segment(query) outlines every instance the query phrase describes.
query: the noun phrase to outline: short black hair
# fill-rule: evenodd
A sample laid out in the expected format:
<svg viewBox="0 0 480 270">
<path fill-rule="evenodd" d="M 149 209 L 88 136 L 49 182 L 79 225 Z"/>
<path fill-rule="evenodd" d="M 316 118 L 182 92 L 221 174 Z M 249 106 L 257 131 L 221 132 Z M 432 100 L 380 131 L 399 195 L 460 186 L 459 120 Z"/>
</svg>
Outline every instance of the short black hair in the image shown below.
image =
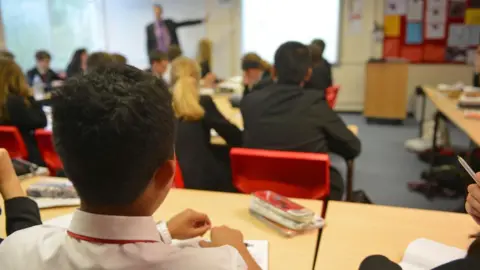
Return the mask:
<svg viewBox="0 0 480 270">
<path fill-rule="evenodd" d="M 124 206 L 132 203 L 142 194 L 151 180 L 156 170 L 168 160 L 173 159 L 174 129 L 174 115 L 171 95 L 166 84 L 153 76 L 134 67 L 115 63 L 95 69 L 83 76 L 73 77 L 67 80 L 62 88 L 57 90 L 52 94 L 53 120 L 53 132 L 55 147 L 63 163 L 66 174 L 75 187 L 82 201 L 95 206 Z"/>
<path fill-rule="evenodd" d="M 326 46 L 325 42 L 321 39 L 315 39 L 313 40 L 312 40 L 311 44 L 314 45 L 318 46 L 321 50 L 322 56 Z"/>
<path fill-rule="evenodd" d="M 168 56 L 166 53 L 156 50 L 152 50 L 149 54 L 149 61 L 151 65 L 155 62 L 164 61 L 168 61 Z"/>
<path fill-rule="evenodd" d="M 114 60 L 110 54 L 103 52 L 94 52 L 88 56 L 87 63 L 87 72 L 88 72 L 97 68 L 101 66 L 104 66 L 113 63 Z"/>
<path fill-rule="evenodd" d="M 290 41 L 283 44 L 276 50 L 274 58 L 274 64 L 276 72 L 276 76 L 279 83 L 290 84 L 299 84 L 303 82 L 308 70 L 312 66 L 310 52 L 307 46 L 301 43 L 293 41 Z"/>
<path fill-rule="evenodd" d="M 51 55 L 45 50 L 40 50 L 36 52 L 35 57 L 37 61 L 46 60 L 51 60 Z"/>
</svg>

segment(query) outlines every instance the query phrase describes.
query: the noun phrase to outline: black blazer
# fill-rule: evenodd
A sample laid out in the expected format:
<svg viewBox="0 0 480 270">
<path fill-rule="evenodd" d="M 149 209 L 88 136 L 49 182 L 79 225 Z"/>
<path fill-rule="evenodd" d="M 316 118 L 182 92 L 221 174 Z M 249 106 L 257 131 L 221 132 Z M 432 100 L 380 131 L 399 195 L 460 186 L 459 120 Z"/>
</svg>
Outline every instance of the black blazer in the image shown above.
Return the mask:
<svg viewBox="0 0 480 270">
<path fill-rule="evenodd" d="M 44 165 L 43 159 L 42 159 L 38 149 L 34 135 L 35 129 L 44 128 L 47 124 L 47 118 L 40 104 L 32 97 L 28 97 L 29 105 L 26 104 L 24 98 L 20 96 L 12 94 L 9 94 L 6 102 L 6 111 L 10 119 L 6 120 L 0 121 L 0 125 L 9 125 L 17 127 L 25 143 L 29 156 L 29 160 L 34 163 L 40 165 Z"/>
<path fill-rule="evenodd" d="M 252 148 L 321 153 L 335 152 L 348 160 L 355 157 L 361 152 L 361 144 L 358 138 L 347 127 L 340 117 L 331 109 L 323 98 L 323 93 L 317 90 L 309 89 L 304 89 L 299 86 L 275 83 L 259 91 L 255 91 L 246 96 L 241 104 L 241 110 L 244 122 L 244 147 Z"/>
<path fill-rule="evenodd" d="M 331 65 L 324 61 L 323 62 L 318 64 L 312 68 L 312 74 L 310 80 L 310 81 L 305 84 L 305 88 L 317 89 L 318 90 L 325 92 L 326 89 L 332 85 Z"/>
<path fill-rule="evenodd" d="M 6 224 L 6 228 L 7 236 L 19 230 L 38 225 L 42 224 L 38 207 L 36 203 L 27 197 L 17 197 L 4 201 L 5 206 Z M 3 241 L 0 239 L 0 243 Z"/>
<path fill-rule="evenodd" d="M 51 84 L 53 81 L 58 80 L 63 80 L 60 76 L 51 69 L 48 70 L 46 74 L 43 77 L 35 66 L 27 72 L 27 79 L 30 86 L 33 86 L 33 82 L 34 78 L 38 75 L 41 79 L 44 84 L 46 84 L 45 91 L 47 92 L 51 90 L 52 89 Z"/>
<path fill-rule="evenodd" d="M 170 35 L 172 45 L 176 45 L 180 46 L 180 45 L 177 33 L 177 28 L 184 26 L 196 25 L 204 22 L 204 20 L 191 20 L 179 22 L 176 22 L 170 19 L 166 19 L 164 22 L 167 28 Z M 157 41 L 155 33 L 154 23 L 150 23 L 146 28 L 147 40 L 147 53 L 153 50 L 157 50 L 158 46 L 157 45 Z"/>
<path fill-rule="evenodd" d="M 242 142 L 242 134 L 240 130 L 226 119 L 218 110 L 215 104 L 210 96 L 201 96 L 200 103 L 205 110 L 205 114 L 203 119 L 195 121 L 178 120 L 175 149 L 178 160 L 186 188 L 208 190 L 224 190 L 226 177 L 228 179 L 229 175 L 221 167 L 222 164 L 213 155 L 212 150 L 210 130 L 213 129 L 231 146 L 241 146 Z"/>
</svg>

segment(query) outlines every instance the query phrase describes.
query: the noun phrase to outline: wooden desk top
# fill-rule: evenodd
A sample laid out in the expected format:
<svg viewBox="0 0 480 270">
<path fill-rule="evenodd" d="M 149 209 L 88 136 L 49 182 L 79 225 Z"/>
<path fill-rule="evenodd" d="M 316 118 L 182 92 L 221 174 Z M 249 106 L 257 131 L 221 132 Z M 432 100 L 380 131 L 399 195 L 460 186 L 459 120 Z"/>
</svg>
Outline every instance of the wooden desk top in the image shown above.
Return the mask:
<svg viewBox="0 0 480 270">
<path fill-rule="evenodd" d="M 249 215 L 248 208 L 250 199 L 249 195 L 223 193 L 181 189 L 172 189 L 162 206 L 158 209 L 154 215 L 156 221 L 167 220 L 185 209 L 189 208 L 206 213 L 208 214 L 214 226 L 226 225 L 239 230 L 243 232 L 245 239 L 254 240 L 269 240 L 269 269 L 310 269 L 312 268 L 318 232 L 313 231 L 304 235 L 291 238 L 286 238 L 277 233 L 259 221 Z M 42 220 L 46 220 L 73 212 L 78 207 L 64 207 L 62 208 L 57 208 L 41 210 Z M 295 199 L 296 202 L 319 213 L 320 213 L 322 205 L 322 201 Z M 0 237 L 5 237 L 5 218 L 3 214 L 0 217 Z M 39 179 L 34 178 L 22 182 L 22 186 L 25 188 Z M 0 198 L 0 206 L 3 207 L 3 202 Z"/>
<path fill-rule="evenodd" d="M 465 118 L 463 112 L 457 108 L 457 101 L 453 100 L 442 94 L 434 88 L 430 87 L 423 87 L 425 94 L 432 102 L 436 107 L 441 112 L 467 134 L 473 142 L 474 141 L 477 145 L 480 145 L 480 121 L 478 120 Z"/>
<path fill-rule="evenodd" d="M 357 269 L 363 259 L 371 255 L 379 254 L 384 255 L 393 261 L 400 262 L 409 243 L 422 237 L 467 250 L 470 243 L 469 234 L 476 233 L 480 230 L 471 217 L 466 214 L 381 206 L 332 201 L 328 205 L 326 217 L 326 226 L 322 233 L 316 265 L 316 269 L 320 270 Z"/>
<path fill-rule="evenodd" d="M 229 100 L 229 95 L 213 95 L 212 97 L 216 105 L 219 110 L 229 121 L 235 125 L 240 129 L 243 130 L 243 119 L 240 112 L 239 108 L 233 108 Z M 222 137 L 218 136 L 212 136 L 211 141 L 212 144 L 225 145 L 226 143 Z M 354 125 L 348 125 L 348 128 L 356 135 L 358 135 L 358 126 Z"/>
</svg>

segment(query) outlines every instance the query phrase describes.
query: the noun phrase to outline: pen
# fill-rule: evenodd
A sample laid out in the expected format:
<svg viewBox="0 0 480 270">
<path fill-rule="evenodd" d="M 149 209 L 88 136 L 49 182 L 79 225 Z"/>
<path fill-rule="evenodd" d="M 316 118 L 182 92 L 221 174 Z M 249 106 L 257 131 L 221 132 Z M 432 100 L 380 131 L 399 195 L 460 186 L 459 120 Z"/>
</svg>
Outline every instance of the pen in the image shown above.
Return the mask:
<svg viewBox="0 0 480 270">
<path fill-rule="evenodd" d="M 474 172 L 468 164 L 462 157 L 458 156 L 457 157 L 459 162 L 462 166 L 472 178 L 477 184 L 478 185 L 480 186 L 480 184 L 479 180 L 477 180 Z"/>
</svg>

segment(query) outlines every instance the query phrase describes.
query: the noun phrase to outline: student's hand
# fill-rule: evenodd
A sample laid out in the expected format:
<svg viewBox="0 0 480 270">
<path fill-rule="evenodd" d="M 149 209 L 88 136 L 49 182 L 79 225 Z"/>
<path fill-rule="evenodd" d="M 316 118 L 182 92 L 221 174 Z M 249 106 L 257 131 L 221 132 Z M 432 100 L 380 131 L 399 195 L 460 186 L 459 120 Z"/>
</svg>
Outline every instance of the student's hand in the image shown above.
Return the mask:
<svg viewBox="0 0 480 270">
<path fill-rule="evenodd" d="M 218 247 L 226 245 L 230 245 L 238 250 L 245 249 L 244 239 L 242 234 L 239 230 L 232 229 L 226 226 L 216 227 L 212 228 L 211 233 L 211 242 L 201 241 L 200 244 L 201 247 Z"/>
<path fill-rule="evenodd" d="M 188 209 L 175 216 L 167 222 L 167 226 L 170 233 L 173 239 L 178 239 L 180 240 L 192 238 L 204 235 L 211 227 L 211 222 L 206 214 L 200 213 L 190 209 Z"/>
<path fill-rule="evenodd" d="M 217 76 L 213 73 L 211 72 L 207 74 L 206 74 L 204 78 L 204 86 L 210 88 L 214 88 L 216 77 Z"/>
<path fill-rule="evenodd" d="M 475 183 L 468 186 L 468 194 L 465 206 L 467 212 L 473 217 L 476 222 L 480 225 L 480 186 Z M 477 173 L 476 176 L 477 179 L 480 179 L 480 173 Z"/>
<path fill-rule="evenodd" d="M 0 193 L 5 201 L 12 198 L 25 196 L 25 193 L 20 184 L 15 172 L 8 153 L 4 148 L 0 148 Z"/>
</svg>

